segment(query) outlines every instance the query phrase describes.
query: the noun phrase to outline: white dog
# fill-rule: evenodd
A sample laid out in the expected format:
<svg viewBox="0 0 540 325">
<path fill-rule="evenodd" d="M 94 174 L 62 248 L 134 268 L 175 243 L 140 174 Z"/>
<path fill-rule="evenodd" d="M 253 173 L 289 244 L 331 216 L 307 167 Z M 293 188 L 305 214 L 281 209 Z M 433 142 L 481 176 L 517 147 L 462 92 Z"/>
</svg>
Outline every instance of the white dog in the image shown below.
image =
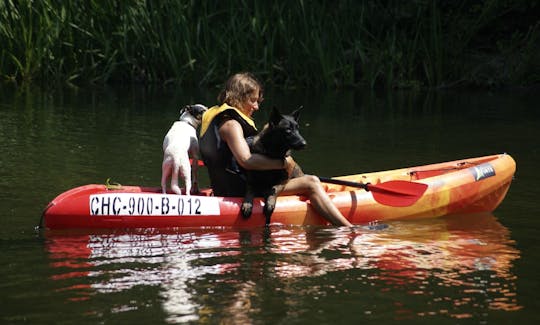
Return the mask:
<svg viewBox="0 0 540 325">
<path fill-rule="evenodd" d="M 178 181 L 179 174 L 183 177 L 186 189 L 185 194 L 198 193 L 197 171 L 199 156 L 199 149 L 197 136 L 196 132 L 201 122 L 202 116 L 207 109 L 204 105 L 198 104 L 185 106 L 180 112 L 180 119 L 174 123 L 164 138 L 163 145 L 164 156 L 162 166 L 162 177 L 161 182 L 162 192 L 166 194 L 166 183 L 168 178 L 171 177 L 171 188 L 174 193 L 178 194 L 182 194 Z M 193 159 L 190 166 L 190 156 Z"/>
</svg>

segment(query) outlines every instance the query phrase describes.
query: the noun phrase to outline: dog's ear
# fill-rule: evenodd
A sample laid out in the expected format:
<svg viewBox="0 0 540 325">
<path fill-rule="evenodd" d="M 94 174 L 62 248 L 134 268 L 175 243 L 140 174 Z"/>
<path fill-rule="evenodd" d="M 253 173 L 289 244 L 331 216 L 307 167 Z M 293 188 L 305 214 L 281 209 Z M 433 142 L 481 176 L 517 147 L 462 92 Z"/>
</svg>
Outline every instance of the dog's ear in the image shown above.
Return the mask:
<svg viewBox="0 0 540 325">
<path fill-rule="evenodd" d="M 291 114 L 296 122 L 298 122 L 299 118 L 300 111 L 303 107 L 304 106 L 300 106 L 300 107 L 291 113 Z"/>
<path fill-rule="evenodd" d="M 180 114 L 181 116 L 184 112 L 188 111 L 189 113 L 190 109 L 190 105 L 186 105 L 180 109 Z"/>
<path fill-rule="evenodd" d="M 281 114 L 278 109 L 274 106 L 271 112 L 270 118 L 269 122 L 270 126 L 273 126 L 278 125 L 282 118 Z"/>
</svg>

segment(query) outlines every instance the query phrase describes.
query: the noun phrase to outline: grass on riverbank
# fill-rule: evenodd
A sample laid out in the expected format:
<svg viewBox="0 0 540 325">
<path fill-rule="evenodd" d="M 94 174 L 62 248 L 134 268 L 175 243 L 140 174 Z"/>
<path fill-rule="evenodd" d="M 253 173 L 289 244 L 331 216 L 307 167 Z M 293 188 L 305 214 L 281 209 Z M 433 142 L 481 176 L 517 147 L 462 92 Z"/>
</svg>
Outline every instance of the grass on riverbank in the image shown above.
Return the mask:
<svg viewBox="0 0 540 325">
<path fill-rule="evenodd" d="M 490 86 L 534 84 L 539 82 L 540 36 L 538 17 L 540 4 L 522 1 L 486 0 L 481 2 L 459 1 L 452 2 L 419 0 L 411 1 L 244 1 L 143 1 L 87 1 L 65 0 L 20 1 L 6 0 L 0 4 L 0 77 L 17 82 L 49 82 L 92 84 L 136 82 L 165 84 L 172 83 L 210 85 L 221 82 L 228 74 L 241 70 L 251 70 L 267 82 L 286 87 L 321 86 L 331 87 L 356 86 L 395 88 L 447 87 L 459 85 Z"/>
</svg>

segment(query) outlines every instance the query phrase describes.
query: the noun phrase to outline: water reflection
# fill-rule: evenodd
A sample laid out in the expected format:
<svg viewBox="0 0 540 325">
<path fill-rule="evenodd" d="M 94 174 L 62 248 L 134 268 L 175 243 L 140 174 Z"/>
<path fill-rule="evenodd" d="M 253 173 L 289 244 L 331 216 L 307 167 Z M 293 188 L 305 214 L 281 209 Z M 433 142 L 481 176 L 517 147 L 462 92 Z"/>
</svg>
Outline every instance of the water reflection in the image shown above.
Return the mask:
<svg viewBox="0 0 540 325">
<path fill-rule="evenodd" d="M 337 293 L 344 304 L 359 305 L 366 297 L 362 292 L 389 292 L 406 298 L 389 306 L 397 319 L 412 315 L 448 315 L 455 318 L 470 318 L 481 310 L 516 310 L 521 308 L 516 299 L 516 278 L 512 271 L 514 260 L 520 256 L 506 228 L 491 214 L 479 214 L 412 222 L 394 222 L 384 229 L 359 228 L 354 230 L 318 227 L 290 227 L 247 229 L 184 229 L 121 231 L 94 233 L 47 233 L 46 248 L 50 256 L 50 264 L 60 291 L 71 292 L 70 299 L 74 301 L 92 299 L 96 296 L 147 288 L 160 288 L 159 302 L 167 314 L 167 321 L 173 323 L 199 320 L 214 317 L 245 323 L 263 315 L 268 308 L 276 307 L 292 318 L 302 313 L 298 306 L 309 300 L 310 309 Z M 110 312 L 118 313 L 140 308 L 137 301 L 130 300 Z M 314 286 L 311 279 L 319 279 Z M 383 298 L 369 297 L 375 301 Z"/>
</svg>

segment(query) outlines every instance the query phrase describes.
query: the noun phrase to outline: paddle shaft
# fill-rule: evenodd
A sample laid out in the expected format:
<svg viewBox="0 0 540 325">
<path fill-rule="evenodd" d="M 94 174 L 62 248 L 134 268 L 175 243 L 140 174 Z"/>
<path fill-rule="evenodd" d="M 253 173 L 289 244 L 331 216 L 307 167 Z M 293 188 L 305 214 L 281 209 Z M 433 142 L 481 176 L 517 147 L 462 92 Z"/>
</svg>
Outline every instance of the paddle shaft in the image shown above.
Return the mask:
<svg viewBox="0 0 540 325">
<path fill-rule="evenodd" d="M 369 183 L 366 184 L 362 183 L 355 182 L 342 180 L 335 179 L 326 177 L 318 176 L 321 182 L 347 186 L 354 187 L 362 188 L 368 191 L 369 191 Z"/>
</svg>

